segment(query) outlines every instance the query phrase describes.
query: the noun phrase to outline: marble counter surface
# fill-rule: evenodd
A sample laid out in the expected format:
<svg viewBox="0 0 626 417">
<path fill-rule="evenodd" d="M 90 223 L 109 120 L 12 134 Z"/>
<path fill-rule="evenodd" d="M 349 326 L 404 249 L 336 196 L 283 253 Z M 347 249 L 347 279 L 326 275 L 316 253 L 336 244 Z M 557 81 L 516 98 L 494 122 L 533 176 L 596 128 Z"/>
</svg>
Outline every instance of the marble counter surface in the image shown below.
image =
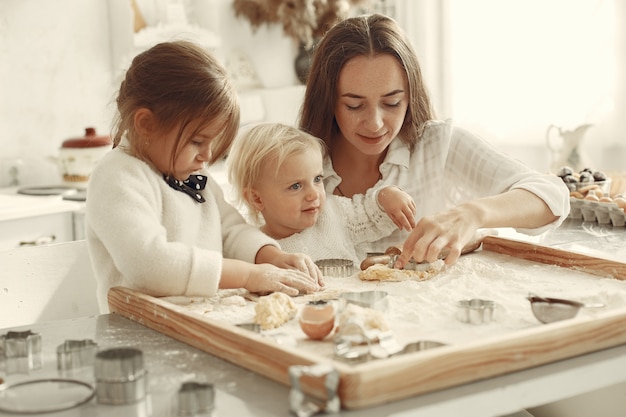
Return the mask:
<svg viewBox="0 0 626 417">
<path fill-rule="evenodd" d="M 42 352 L 34 367 L 18 368 L 4 355 L 0 353 L 0 374 L 5 386 L 34 379 L 68 377 L 67 371 L 57 370 L 57 348 L 67 340 L 94 340 L 100 349 L 116 347 L 135 347 L 143 352 L 149 377 L 148 396 L 134 404 L 121 406 L 101 405 L 94 399 L 76 408 L 46 415 L 55 416 L 176 416 L 177 391 L 183 382 L 195 381 L 213 384 L 216 391 L 214 416 L 289 416 L 289 388 L 238 366 L 223 360 L 114 314 L 110 314 L 67 320 L 48 322 L 0 330 L 0 336 L 10 331 L 31 331 L 41 336 Z M 337 415 L 363 417 L 386 416 L 403 417 L 414 416 L 421 417 L 439 416 L 494 417 L 515 413 L 521 410 L 591 392 L 626 382 L 626 344 L 533 368 L 361 410 L 342 411 Z M 503 236 L 520 238 L 551 246 L 622 260 L 626 246 L 626 229 L 567 220 L 561 228 L 537 237 L 520 236 L 511 230 L 502 230 Z M 71 372 L 70 377 L 95 385 L 92 367 L 85 367 Z"/>
<path fill-rule="evenodd" d="M 74 201 L 64 200 L 62 195 L 38 196 L 26 195 L 18 194 L 15 187 L 5 188 L 0 189 L 0 221 L 5 221 L 63 212 L 70 212 L 82 210 L 84 207 L 84 203 Z"/>
<path fill-rule="evenodd" d="M 95 399 L 77 408 L 45 415 L 54 416 L 176 416 L 177 392 L 183 382 L 195 381 L 213 384 L 216 391 L 214 416 L 261 417 L 291 416 L 288 404 L 289 388 L 208 354 L 114 314 L 110 314 L 20 327 L 11 330 L 28 330 L 41 335 L 42 343 L 41 367 L 24 373 L 7 373 L 11 365 L 5 357 L 0 364 L 0 375 L 7 384 L 36 379 L 68 376 L 57 370 L 56 348 L 67 340 L 93 339 L 100 349 L 116 347 L 133 347 L 142 350 L 149 379 L 149 396 L 135 404 L 116 406 L 98 404 Z M 554 401 L 626 381 L 626 375 L 620 371 L 626 368 L 626 346 L 617 347 L 530 369 L 362 410 L 342 411 L 337 415 L 358 417 L 403 416 L 438 416 L 495 417 L 514 413 L 525 408 Z M 90 367 L 73 370 L 69 377 L 94 384 L 93 372 Z M 10 329 L 0 331 L 5 335 Z"/>
</svg>

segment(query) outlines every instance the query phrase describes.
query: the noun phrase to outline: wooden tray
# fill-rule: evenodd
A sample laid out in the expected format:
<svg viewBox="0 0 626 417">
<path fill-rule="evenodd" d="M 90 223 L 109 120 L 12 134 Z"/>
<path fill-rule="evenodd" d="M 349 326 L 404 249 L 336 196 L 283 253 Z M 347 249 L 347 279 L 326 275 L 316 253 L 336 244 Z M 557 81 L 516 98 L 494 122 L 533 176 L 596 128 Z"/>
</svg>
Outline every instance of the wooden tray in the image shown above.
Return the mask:
<svg viewBox="0 0 626 417">
<path fill-rule="evenodd" d="M 190 345 L 289 386 L 288 369 L 294 365 L 310 365 L 330 362 L 340 375 L 338 393 L 343 408 L 352 409 L 368 407 L 515 371 L 626 343 L 626 308 L 613 310 L 592 319 L 567 320 L 459 345 L 452 345 L 359 364 L 349 364 L 333 360 L 310 351 L 278 344 L 271 339 L 235 326 L 214 321 L 173 304 L 123 287 L 116 287 L 109 291 L 109 306 L 112 311 Z M 537 262 L 571 268 L 594 275 L 626 280 L 626 264 L 519 241 L 490 236 L 485 239 L 482 249 Z M 326 398 L 322 379 L 303 378 L 301 388 L 308 394 L 321 399 Z"/>
</svg>

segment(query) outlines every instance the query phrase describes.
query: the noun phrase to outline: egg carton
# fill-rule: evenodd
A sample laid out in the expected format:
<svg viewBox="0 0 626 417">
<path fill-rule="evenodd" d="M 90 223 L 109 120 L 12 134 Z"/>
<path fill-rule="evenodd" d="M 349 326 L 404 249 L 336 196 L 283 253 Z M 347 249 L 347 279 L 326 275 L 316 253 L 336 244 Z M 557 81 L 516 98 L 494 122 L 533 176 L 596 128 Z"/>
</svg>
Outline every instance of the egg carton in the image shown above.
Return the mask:
<svg viewBox="0 0 626 417">
<path fill-rule="evenodd" d="M 626 214 L 616 203 L 608 202 L 598 202 L 590 200 L 586 200 L 572 197 L 570 200 L 570 206 L 571 208 L 569 216 L 571 218 L 591 222 L 596 222 L 600 224 L 611 224 L 617 227 L 624 227 L 626 224 Z"/>
</svg>

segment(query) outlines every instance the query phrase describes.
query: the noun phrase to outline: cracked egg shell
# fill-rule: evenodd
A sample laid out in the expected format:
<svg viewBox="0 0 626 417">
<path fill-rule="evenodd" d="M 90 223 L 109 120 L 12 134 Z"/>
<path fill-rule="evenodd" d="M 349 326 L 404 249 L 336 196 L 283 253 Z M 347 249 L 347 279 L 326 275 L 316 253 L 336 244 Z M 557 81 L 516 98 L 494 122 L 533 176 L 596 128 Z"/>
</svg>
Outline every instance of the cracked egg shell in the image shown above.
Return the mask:
<svg viewBox="0 0 626 417">
<path fill-rule="evenodd" d="M 333 305 L 324 301 L 313 301 L 305 305 L 302 309 L 299 320 L 300 326 L 303 332 L 311 339 L 316 340 L 320 340 L 326 337 L 333 330 L 335 322 L 335 310 Z"/>
</svg>

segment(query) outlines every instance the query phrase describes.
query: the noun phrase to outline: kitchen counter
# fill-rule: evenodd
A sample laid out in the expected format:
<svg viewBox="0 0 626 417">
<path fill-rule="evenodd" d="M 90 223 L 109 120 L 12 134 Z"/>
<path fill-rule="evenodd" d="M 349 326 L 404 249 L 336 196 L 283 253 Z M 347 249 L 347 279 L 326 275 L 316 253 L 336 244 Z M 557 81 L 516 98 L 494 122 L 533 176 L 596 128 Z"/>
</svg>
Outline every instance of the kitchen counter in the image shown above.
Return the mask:
<svg viewBox="0 0 626 417">
<path fill-rule="evenodd" d="M 44 378 L 59 377 L 60 372 L 56 368 L 56 348 L 67 340 L 93 339 L 100 349 L 115 347 L 135 347 L 143 352 L 149 380 L 149 396 L 138 404 L 119 406 L 99 405 L 93 400 L 75 410 L 48 414 L 52 416 L 120 416 L 177 415 L 169 412 L 175 407 L 176 394 L 182 382 L 194 381 L 214 384 L 216 392 L 214 416 L 289 416 L 288 398 L 289 388 L 177 341 L 117 315 L 112 314 L 19 327 L 11 330 L 28 330 L 40 334 L 42 339 L 43 367 L 25 374 L 6 375 L 6 359 L 1 368 L 5 383 Z M 436 392 L 384 405 L 356 411 L 343 411 L 338 415 L 359 417 L 402 416 L 455 416 L 478 417 L 499 416 L 516 412 L 521 409 L 554 401 L 626 381 L 626 345 L 609 349 L 542 366 Z M 91 368 L 82 368 L 71 377 L 93 384 Z"/>
<path fill-rule="evenodd" d="M 0 189 L 0 221 L 5 221 L 45 215 L 66 212 L 78 211 L 84 209 L 84 203 L 74 201 L 64 200 L 61 195 L 41 196 L 24 195 L 18 194 L 16 186 L 9 188 L 4 188 Z"/>
<path fill-rule="evenodd" d="M 93 400 L 77 409 L 47 415 L 114 416 L 174 415 L 176 394 L 182 382 L 194 381 L 214 384 L 216 391 L 216 416 L 289 416 L 289 388 L 231 363 L 227 362 L 114 314 L 76 319 L 43 323 L 11 329 L 0 330 L 0 336 L 10 330 L 30 330 L 42 336 L 42 367 L 26 373 L 7 374 L 8 360 L 0 358 L 0 376 L 10 383 L 32 379 L 58 377 L 60 373 L 56 366 L 56 348 L 66 340 L 92 339 L 97 342 L 99 349 L 114 347 L 134 347 L 143 351 L 149 378 L 149 396 L 144 400 L 129 406 L 100 406 Z M 383 405 L 355 411 L 341 411 L 339 415 L 364 417 L 385 416 L 454 416 L 479 417 L 500 416 L 626 382 L 626 344 L 611 348 L 540 366 Z M 501 230 L 501 235 L 598 256 L 623 260 L 626 252 L 626 229 L 567 220 L 561 228 L 537 237 L 528 237 L 507 229 Z M 93 371 L 89 368 L 83 368 L 72 375 L 93 384 Z"/>
<path fill-rule="evenodd" d="M 18 194 L 18 187 L 0 188 L 0 250 L 12 249 L 26 245 L 38 245 L 84 239 L 84 218 L 85 205 L 84 201 L 67 200 L 80 196 L 81 192 L 77 190 L 68 190 L 66 196 L 60 195 L 30 195 Z"/>
</svg>

